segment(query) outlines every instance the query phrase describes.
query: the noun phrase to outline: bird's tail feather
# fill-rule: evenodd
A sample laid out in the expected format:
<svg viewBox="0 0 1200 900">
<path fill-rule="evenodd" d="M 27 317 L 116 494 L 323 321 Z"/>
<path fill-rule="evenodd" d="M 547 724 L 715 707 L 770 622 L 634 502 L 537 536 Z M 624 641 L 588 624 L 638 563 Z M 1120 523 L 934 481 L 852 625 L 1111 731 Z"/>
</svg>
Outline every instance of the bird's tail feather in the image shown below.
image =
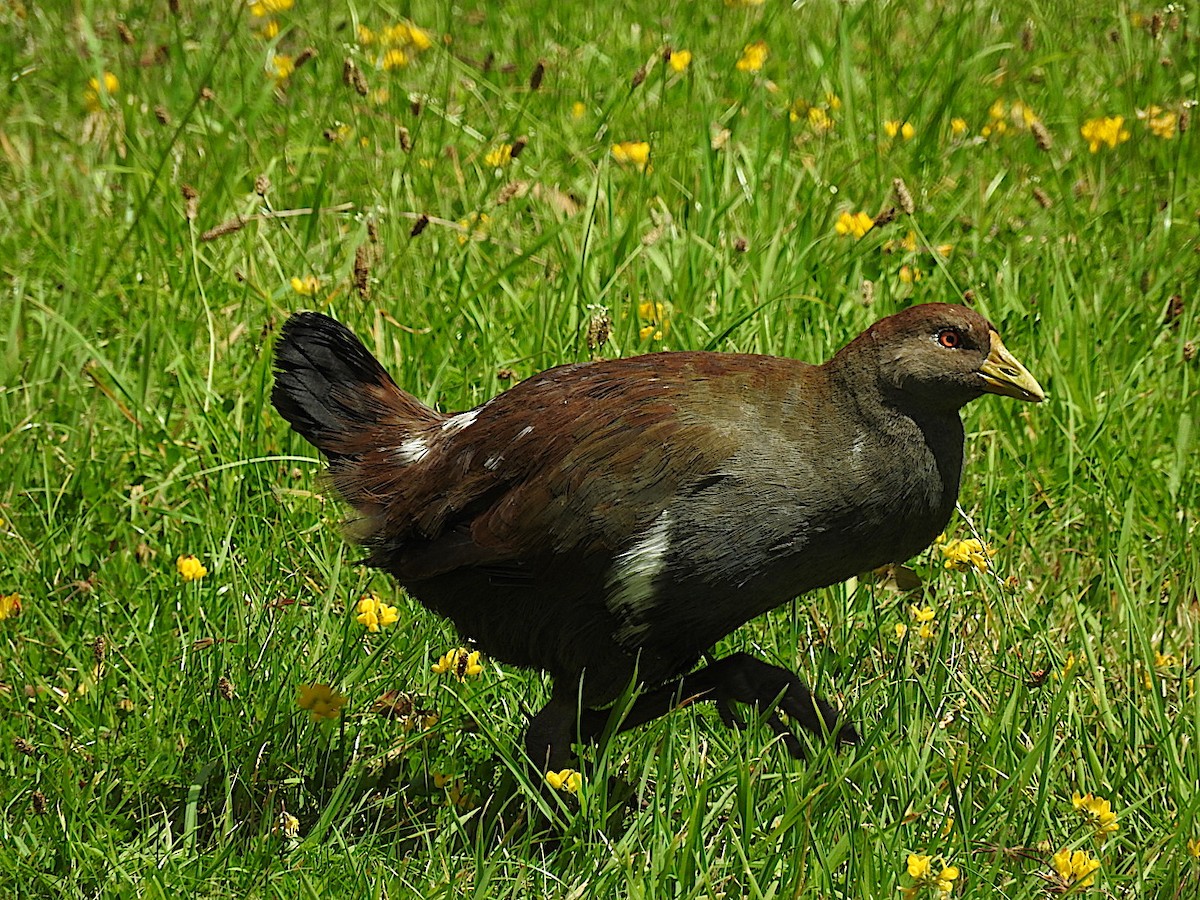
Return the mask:
<svg viewBox="0 0 1200 900">
<path fill-rule="evenodd" d="M 402 390 L 352 332 L 336 321 L 319 313 L 303 312 L 292 316 L 285 324 L 276 347 L 275 383 L 271 402 L 294 430 L 325 454 L 333 463 L 379 447 L 390 440 L 401 441 L 407 433 L 440 421 L 443 417 Z"/>
</svg>

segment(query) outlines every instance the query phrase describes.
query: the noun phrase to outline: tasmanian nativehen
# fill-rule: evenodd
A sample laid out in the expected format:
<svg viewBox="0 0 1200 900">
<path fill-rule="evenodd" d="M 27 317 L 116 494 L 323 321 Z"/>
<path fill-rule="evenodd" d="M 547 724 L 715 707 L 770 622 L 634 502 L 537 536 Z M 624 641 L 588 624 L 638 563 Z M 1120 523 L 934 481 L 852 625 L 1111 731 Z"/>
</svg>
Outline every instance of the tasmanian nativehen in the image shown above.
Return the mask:
<svg viewBox="0 0 1200 900">
<path fill-rule="evenodd" d="M 299 434 L 327 455 L 332 486 L 357 514 L 351 533 L 368 550 L 367 564 L 390 572 L 420 603 L 453 621 L 462 635 L 499 661 L 547 671 L 554 679 L 550 700 L 530 721 L 524 740 L 533 762 L 544 770 L 570 764 L 573 738 L 594 739 L 606 726 L 609 705 L 634 679 L 644 687 L 618 727 L 633 728 L 691 700 L 715 701 L 730 724 L 735 703 L 757 705 L 794 755 L 802 755 L 802 746 L 775 708 L 812 733 L 854 743 L 857 733 L 789 671 L 739 652 L 696 669 L 710 647 L 739 626 L 801 593 L 913 556 L 928 546 L 950 520 L 959 489 L 965 437 L 958 410 L 985 392 L 1040 403 L 1044 392 L 984 317 L 965 307 L 928 303 L 880 320 L 820 366 L 768 356 L 681 351 L 557 367 L 535 375 L 473 410 L 444 416 L 403 391 L 348 329 L 322 314 L 298 313 L 287 321 L 276 349 L 275 407 Z"/>
</svg>

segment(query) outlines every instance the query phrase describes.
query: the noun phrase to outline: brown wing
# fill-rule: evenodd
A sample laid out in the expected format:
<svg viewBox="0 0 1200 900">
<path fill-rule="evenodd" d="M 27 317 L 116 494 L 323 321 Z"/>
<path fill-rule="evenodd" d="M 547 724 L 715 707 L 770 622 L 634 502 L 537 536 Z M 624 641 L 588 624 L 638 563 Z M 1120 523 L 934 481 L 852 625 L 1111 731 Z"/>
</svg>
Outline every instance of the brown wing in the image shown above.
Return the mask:
<svg viewBox="0 0 1200 900">
<path fill-rule="evenodd" d="M 715 377 L 745 382 L 722 390 L 723 397 L 764 390 L 772 379 L 772 364 L 798 365 L 789 361 L 695 353 L 672 353 L 552 369 L 518 385 L 475 410 L 452 417 L 410 435 L 400 446 L 376 448 L 364 454 L 352 492 L 361 498 L 355 504 L 365 515 L 361 540 L 372 550 L 371 563 L 390 570 L 402 580 L 422 580 L 466 566 L 489 567 L 518 579 L 522 568 L 549 554 L 613 555 L 634 535 L 649 525 L 678 493 L 708 482 L 737 449 L 736 435 L 723 419 L 705 414 L 707 387 Z"/>
</svg>

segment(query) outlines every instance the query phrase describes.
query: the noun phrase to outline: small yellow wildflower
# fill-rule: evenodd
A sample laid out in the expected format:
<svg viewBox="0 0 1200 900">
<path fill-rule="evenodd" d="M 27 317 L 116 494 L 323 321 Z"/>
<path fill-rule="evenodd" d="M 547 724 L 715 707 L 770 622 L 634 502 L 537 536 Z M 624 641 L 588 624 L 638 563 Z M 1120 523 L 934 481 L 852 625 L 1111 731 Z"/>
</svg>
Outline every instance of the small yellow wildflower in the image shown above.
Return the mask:
<svg viewBox="0 0 1200 900">
<path fill-rule="evenodd" d="M 967 571 L 972 568 L 985 573 L 989 567 L 988 560 L 997 554 L 997 550 L 993 548 L 985 548 L 980 540 L 973 538 L 963 540 L 953 540 L 940 547 L 941 551 L 946 559 L 944 564 L 945 568 L 957 571 Z"/>
<path fill-rule="evenodd" d="M 686 71 L 690 65 L 693 55 L 691 51 L 686 49 L 682 50 L 673 50 L 668 63 L 670 68 L 677 73 L 682 73 Z"/>
<path fill-rule="evenodd" d="M 950 124 L 952 136 L 956 137 L 960 137 L 966 134 L 968 130 L 968 125 L 965 119 L 956 117 L 952 119 Z"/>
<path fill-rule="evenodd" d="M 461 683 L 468 677 L 481 675 L 483 669 L 480 660 L 480 651 L 470 651 L 460 647 L 447 652 L 431 668 L 435 674 L 444 674 L 451 671 Z"/>
<path fill-rule="evenodd" d="M 923 274 L 921 269 L 907 265 L 902 265 L 898 273 L 900 281 L 905 284 L 912 284 L 923 279 Z"/>
<path fill-rule="evenodd" d="M 398 613 L 396 607 L 387 605 L 379 598 L 373 594 L 361 598 L 357 606 L 358 614 L 355 619 L 372 633 L 378 632 L 381 628 L 390 626 L 398 620 Z"/>
<path fill-rule="evenodd" d="M 84 95 L 85 104 L 89 112 L 96 112 L 100 110 L 103 104 L 102 97 L 106 96 L 112 98 L 119 88 L 119 81 L 113 73 L 105 71 L 101 80 L 94 77 L 88 80 Z"/>
<path fill-rule="evenodd" d="M 199 580 L 207 575 L 208 571 L 204 565 L 193 555 L 188 554 L 178 556 L 176 564 L 178 573 L 185 582 L 189 582 Z"/>
<path fill-rule="evenodd" d="M 944 894 L 950 894 L 960 873 L 957 867 L 950 865 L 944 865 L 942 861 L 927 855 L 909 854 L 906 867 L 908 875 L 914 879 L 914 885 L 904 892 L 910 897 L 923 887 L 933 888 Z"/>
<path fill-rule="evenodd" d="M 1156 651 L 1154 667 L 1162 673 L 1166 673 L 1175 668 L 1179 662 L 1178 658 L 1172 654 L 1166 654 Z"/>
<path fill-rule="evenodd" d="M 271 40 L 278 36 L 280 29 L 279 21 L 275 19 L 268 19 L 259 26 L 254 32 L 258 36 L 266 40 Z"/>
<path fill-rule="evenodd" d="M 495 168 L 501 167 L 506 165 L 511 161 L 512 155 L 512 144 L 502 143 L 497 146 L 487 153 L 485 157 L 485 162 L 488 167 Z"/>
<path fill-rule="evenodd" d="M 906 141 L 910 140 L 915 136 L 916 132 L 915 127 L 906 121 L 902 122 L 898 120 L 890 120 L 884 122 L 884 130 L 886 135 L 890 138 L 895 138 L 898 134 Z"/>
<path fill-rule="evenodd" d="M 294 276 L 290 279 L 290 284 L 293 291 L 297 294 L 303 296 L 312 296 L 316 294 L 320 286 L 319 280 L 314 276 L 310 274 L 302 278 Z"/>
<path fill-rule="evenodd" d="M 897 623 L 895 626 L 895 633 L 897 641 L 903 640 L 906 635 L 909 627 L 903 623 Z"/>
<path fill-rule="evenodd" d="M 1187 840 L 1187 851 L 1190 856 L 1200 859 L 1200 838 L 1195 838 Z"/>
<path fill-rule="evenodd" d="M 1137 118 L 1145 123 L 1148 129 L 1156 136 L 1165 140 L 1173 139 L 1176 133 L 1178 120 L 1176 113 L 1169 111 L 1165 111 L 1157 105 L 1152 105 L 1145 109 L 1136 111 Z"/>
<path fill-rule="evenodd" d="M 340 712 L 343 706 L 348 702 L 348 698 L 333 690 L 328 684 L 304 684 L 299 687 L 296 701 L 298 706 L 309 711 L 311 721 L 318 722 L 323 719 L 335 720 L 340 717 Z"/>
<path fill-rule="evenodd" d="M 736 64 L 737 71 L 756 72 L 762 69 L 770 53 L 768 45 L 763 41 L 757 41 L 744 47 L 742 54 Z"/>
<path fill-rule="evenodd" d="M 1116 814 L 1112 811 L 1110 803 L 1107 799 L 1095 796 L 1090 792 L 1082 796 L 1076 791 L 1072 798 L 1073 808 L 1081 814 L 1095 831 L 1097 836 L 1103 838 L 1119 830 L 1119 826 L 1116 821 Z"/>
<path fill-rule="evenodd" d="M 572 104 L 571 113 L 572 118 L 578 120 L 583 118 L 586 113 L 586 105 L 580 101 L 576 101 Z"/>
<path fill-rule="evenodd" d="M 1066 886 L 1077 883 L 1082 887 L 1090 887 L 1094 881 L 1094 873 L 1100 866 L 1100 862 L 1081 849 L 1073 851 L 1064 848 L 1053 855 L 1052 862 L 1061 882 Z"/>
<path fill-rule="evenodd" d="M 842 107 L 842 102 L 839 96 L 832 92 L 826 92 L 826 101 L 829 109 L 835 112 L 840 110 Z"/>
<path fill-rule="evenodd" d="M 290 10 L 294 5 L 294 0 L 257 0 L 249 6 L 249 11 L 251 15 L 258 18 L 262 18 L 270 15 Z"/>
<path fill-rule="evenodd" d="M 644 341 L 650 339 L 660 342 L 669 330 L 669 321 L 665 305 L 661 302 L 642 301 L 638 306 L 638 315 L 643 324 L 639 330 L 640 339 Z"/>
<path fill-rule="evenodd" d="M 294 58 L 285 54 L 275 54 L 272 59 L 274 70 L 271 74 L 276 81 L 281 83 L 287 80 L 293 73 L 295 69 Z"/>
<path fill-rule="evenodd" d="M 935 618 L 936 613 L 932 606 L 917 607 L 916 605 L 910 605 L 909 609 L 910 613 L 916 622 L 921 623 L 925 623 L 932 622 Z"/>
<path fill-rule="evenodd" d="M 15 592 L 8 595 L 0 595 L 0 622 L 19 615 L 22 607 L 21 602 L 21 597 L 19 593 Z"/>
<path fill-rule="evenodd" d="M 358 43 L 364 46 L 370 46 L 375 42 L 376 38 L 375 34 L 369 27 L 359 24 L 357 32 Z"/>
<path fill-rule="evenodd" d="M 807 112 L 807 119 L 809 124 L 814 130 L 822 132 L 828 131 L 832 129 L 834 125 L 834 121 L 825 110 L 819 107 L 810 107 Z"/>
<path fill-rule="evenodd" d="M 935 635 L 935 631 L 932 623 L 926 622 L 921 624 L 917 635 L 923 640 L 931 640 Z"/>
<path fill-rule="evenodd" d="M 298 819 L 286 811 L 282 811 L 277 818 L 273 830 L 275 834 L 290 840 L 297 837 L 299 828 L 299 823 Z"/>
<path fill-rule="evenodd" d="M 486 232 L 490 224 L 490 217 L 485 213 L 473 213 L 468 217 L 457 222 L 464 229 L 458 235 L 458 243 L 463 246 L 471 239 L 477 236 L 481 239 L 486 236 Z M 419 164 L 426 168 L 433 168 L 433 160 L 419 160 Z"/>
<path fill-rule="evenodd" d="M 1102 145 L 1106 145 L 1109 149 L 1113 149 L 1130 138 L 1130 132 L 1124 128 L 1124 116 L 1113 116 L 1088 120 L 1080 129 L 1081 135 L 1088 143 L 1090 152 L 1097 153 Z"/>
<path fill-rule="evenodd" d="M 399 48 L 390 48 L 384 55 L 381 62 L 382 69 L 389 71 L 398 68 L 402 68 L 408 65 L 409 59 L 405 51 Z"/>
<path fill-rule="evenodd" d="M 622 141 L 611 146 L 612 157 L 619 163 L 626 164 L 643 171 L 647 168 L 650 156 L 650 146 L 648 142 Z"/>
<path fill-rule="evenodd" d="M 578 793 L 582 786 L 582 776 L 578 771 L 568 768 L 558 772 L 548 771 L 545 776 L 546 781 L 553 790 L 564 790 L 573 794 Z"/>
<path fill-rule="evenodd" d="M 1010 112 L 1010 117 L 1013 123 L 1020 128 L 1028 130 L 1038 119 L 1036 113 L 1030 106 L 1018 100 L 1013 103 Z"/>
<path fill-rule="evenodd" d="M 865 212 L 850 213 L 844 210 L 839 216 L 835 224 L 835 233 L 844 236 L 848 235 L 860 240 L 874 225 L 873 218 Z"/>
</svg>

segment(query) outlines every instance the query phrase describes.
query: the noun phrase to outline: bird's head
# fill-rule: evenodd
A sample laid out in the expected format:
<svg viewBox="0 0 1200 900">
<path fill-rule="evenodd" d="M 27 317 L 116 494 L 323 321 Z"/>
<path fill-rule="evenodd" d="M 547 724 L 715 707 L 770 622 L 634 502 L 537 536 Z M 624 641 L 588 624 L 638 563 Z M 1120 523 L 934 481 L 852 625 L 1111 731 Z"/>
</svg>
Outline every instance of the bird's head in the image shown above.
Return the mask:
<svg viewBox="0 0 1200 900">
<path fill-rule="evenodd" d="M 860 377 L 868 374 L 866 368 L 872 368 L 885 394 L 895 394 L 931 409 L 957 409 L 987 392 L 1031 402 L 1042 402 L 1046 395 L 1032 374 L 1007 350 L 994 326 L 980 314 L 963 306 L 947 304 L 921 304 L 879 321 L 835 357 L 841 365 L 858 368 Z"/>
</svg>

